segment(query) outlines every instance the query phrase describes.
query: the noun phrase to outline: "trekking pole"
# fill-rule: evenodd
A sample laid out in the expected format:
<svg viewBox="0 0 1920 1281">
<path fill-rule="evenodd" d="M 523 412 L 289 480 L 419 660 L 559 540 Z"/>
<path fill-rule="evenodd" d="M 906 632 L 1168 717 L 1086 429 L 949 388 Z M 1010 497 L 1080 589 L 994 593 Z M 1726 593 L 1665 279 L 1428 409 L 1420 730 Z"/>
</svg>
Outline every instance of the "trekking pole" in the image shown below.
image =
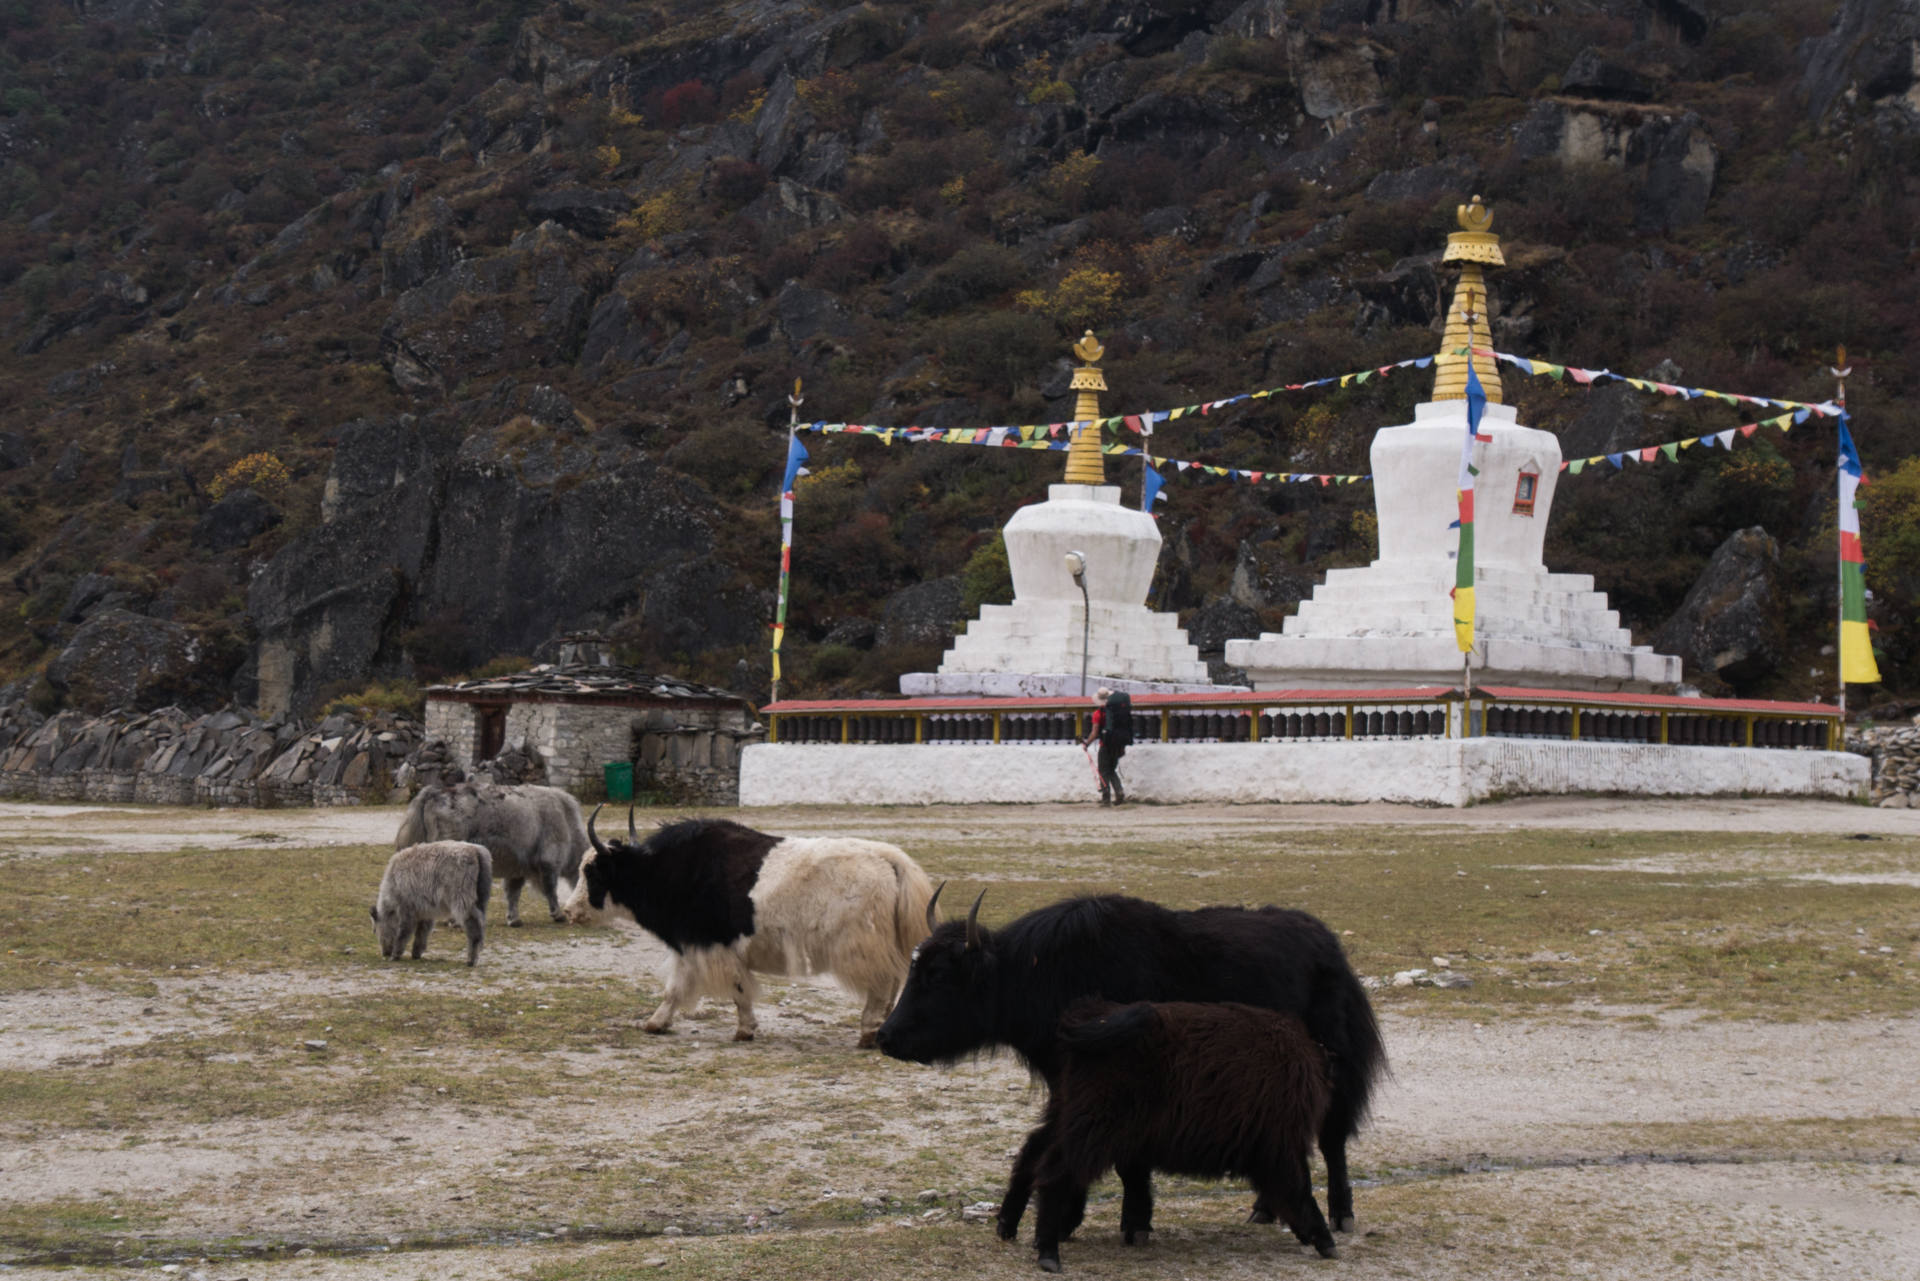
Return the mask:
<svg viewBox="0 0 1920 1281">
<path fill-rule="evenodd" d="M 1097 766 L 1086 744 L 1082 743 L 1083 754 L 1088 759 L 1089 765 L 1095 777 L 1097 790 L 1104 790 L 1104 781 L 1101 777 Z"/>
</svg>

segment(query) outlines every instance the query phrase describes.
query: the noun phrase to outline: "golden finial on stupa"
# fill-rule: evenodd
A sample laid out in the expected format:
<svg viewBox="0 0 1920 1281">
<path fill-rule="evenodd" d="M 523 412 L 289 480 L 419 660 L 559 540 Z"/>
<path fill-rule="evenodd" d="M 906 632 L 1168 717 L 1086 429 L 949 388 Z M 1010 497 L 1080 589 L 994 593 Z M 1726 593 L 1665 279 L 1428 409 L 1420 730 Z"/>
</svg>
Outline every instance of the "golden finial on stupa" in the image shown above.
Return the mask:
<svg viewBox="0 0 1920 1281">
<path fill-rule="evenodd" d="M 1089 329 L 1071 351 L 1085 364 L 1073 371 L 1070 387 L 1078 392 L 1073 421 L 1086 424 L 1075 431 L 1069 448 L 1065 480 L 1069 484 L 1103 485 L 1104 481 L 1103 435 L 1098 423 L 1100 415 L 1098 393 L 1107 389 L 1102 373 L 1096 364 L 1104 355 L 1104 347 Z"/>
<path fill-rule="evenodd" d="M 1490 232 L 1493 216 L 1477 194 L 1468 205 L 1457 206 L 1457 217 L 1462 230 L 1449 235 L 1442 261 L 1462 263 L 1461 274 L 1446 315 L 1443 342 L 1436 363 L 1435 401 L 1465 399 L 1469 356 L 1458 354 L 1466 350 L 1492 351 L 1492 342 L 1483 265 L 1505 265 L 1498 237 Z M 1470 359 L 1490 403 L 1504 403 L 1497 363 L 1491 356 L 1475 355 Z"/>
</svg>

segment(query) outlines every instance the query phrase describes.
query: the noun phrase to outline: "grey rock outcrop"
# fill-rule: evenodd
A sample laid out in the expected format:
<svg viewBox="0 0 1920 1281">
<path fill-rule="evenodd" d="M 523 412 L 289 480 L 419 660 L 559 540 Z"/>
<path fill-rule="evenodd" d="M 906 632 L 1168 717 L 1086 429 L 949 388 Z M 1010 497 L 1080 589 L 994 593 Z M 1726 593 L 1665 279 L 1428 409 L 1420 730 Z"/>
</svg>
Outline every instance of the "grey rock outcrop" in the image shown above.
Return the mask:
<svg viewBox="0 0 1920 1281">
<path fill-rule="evenodd" d="M 1230 596 L 1220 596 L 1193 612 L 1186 629 L 1189 642 L 1195 646 L 1203 656 L 1223 653 L 1227 640 L 1258 637 L 1261 631 L 1261 621 L 1258 612 Z"/>
<path fill-rule="evenodd" d="M 1629 170 L 1637 181 L 1635 230 L 1643 234 L 1655 234 L 1697 223 L 1703 216 L 1717 176 L 1720 152 L 1704 122 L 1693 112 L 1646 114 L 1637 108 L 1566 99 L 1542 99 L 1516 129 L 1515 151 L 1521 160 L 1553 159 L 1569 167 L 1608 165 Z"/>
<path fill-rule="evenodd" d="M 1588 46 L 1579 53 L 1562 78 L 1562 88 L 1569 94 L 1598 99 L 1637 102 L 1649 101 L 1653 96 L 1653 86 L 1632 67 L 1604 55 L 1596 47 Z"/>
<path fill-rule="evenodd" d="M 527 212 L 537 220 L 550 219 L 584 236 L 603 238 L 612 234 L 618 221 L 632 210 L 634 202 L 621 191 L 571 186 L 537 193 L 526 204 Z"/>
<path fill-rule="evenodd" d="M 964 587 L 960 576 L 926 581 L 895 593 L 887 599 L 876 635 L 876 643 L 883 646 L 911 643 L 943 644 L 951 640 L 956 626 L 965 621 L 963 610 Z"/>
<path fill-rule="evenodd" d="M 1818 121 L 1839 105 L 1876 109 L 1909 130 L 1920 127 L 1920 0 L 1846 0 L 1835 15 L 1830 34 L 1804 41 L 1797 54 L 1803 70 L 1801 84 L 1811 116 Z"/>
<path fill-rule="evenodd" d="M 587 323 L 593 295 L 593 273 L 578 237 L 554 222 L 545 222 L 516 238 L 508 248 L 481 259 L 460 259 L 399 296 L 381 334 L 381 356 L 400 388 L 417 395 L 434 395 L 467 379 L 538 366 L 561 357 Z"/>
<path fill-rule="evenodd" d="M 1311 595 L 1317 583 L 1317 576 L 1294 563 L 1279 543 L 1254 544 L 1243 540 L 1240 545 L 1229 593 L 1234 602 L 1251 610 L 1267 608 L 1289 608 Z M 1246 635 L 1259 635 L 1257 630 Z"/>
<path fill-rule="evenodd" d="M 203 704 L 216 699 L 230 672 L 219 670 L 201 640 L 180 624 L 113 608 L 92 613 L 46 670 L 47 681 L 71 702 L 96 713 L 116 708 L 150 709 L 169 703 Z"/>
<path fill-rule="evenodd" d="M 1776 669 L 1786 654 L 1781 621 L 1779 546 L 1763 528 L 1757 526 L 1734 533 L 1721 545 L 1675 615 L 1660 628 L 1652 642 L 1657 652 L 1682 656 L 1689 676 L 1711 676 L 1735 685 L 1756 679 Z"/>
<path fill-rule="evenodd" d="M 757 640 L 766 614 L 766 594 L 712 559 L 717 512 L 698 485 L 615 444 L 601 450 L 550 438 L 530 448 L 503 444 L 492 431 L 481 431 L 456 444 L 449 424 L 402 421 L 361 423 L 343 440 L 327 484 L 328 521 L 280 551 L 251 585 L 248 610 L 259 633 L 259 704 L 268 711 L 305 708 L 315 688 L 333 681 L 412 672 L 401 635 L 429 623 L 458 638 L 467 663 L 531 650 L 557 630 L 605 629 L 633 614 L 689 652 Z M 567 416 L 542 388 L 498 392 L 494 413 Z"/>
<path fill-rule="evenodd" d="M 1297 28 L 1289 33 L 1289 52 L 1293 77 L 1307 114 L 1321 120 L 1339 120 L 1384 104 L 1387 99 L 1378 64 L 1389 55 L 1378 46 L 1366 40 L 1350 40 Z"/>
<path fill-rule="evenodd" d="M 215 503 L 194 526 L 190 540 L 193 546 L 220 553 L 244 547 L 261 534 L 281 523 L 282 515 L 267 499 L 250 489 L 240 489 Z"/>
</svg>

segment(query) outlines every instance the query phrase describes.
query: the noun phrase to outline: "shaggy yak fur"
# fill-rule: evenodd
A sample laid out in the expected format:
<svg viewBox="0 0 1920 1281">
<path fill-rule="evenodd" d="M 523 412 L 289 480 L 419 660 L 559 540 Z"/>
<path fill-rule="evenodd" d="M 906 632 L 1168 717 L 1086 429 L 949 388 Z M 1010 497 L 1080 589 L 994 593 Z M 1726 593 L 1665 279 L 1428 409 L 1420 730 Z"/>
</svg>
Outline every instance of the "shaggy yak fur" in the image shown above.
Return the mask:
<svg viewBox="0 0 1920 1281">
<path fill-rule="evenodd" d="M 1329 1259 L 1336 1254 L 1334 1240 L 1311 1194 L 1309 1155 L 1331 1098 L 1324 1054 L 1298 1018 L 1235 1003 L 1112 1004 L 1088 1001 L 1072 1007 L 1059 1029 L 1059 1075 L 1037 1135 L 1047 1136 L 1034 1175 L 1039 1197 L 1035 1239 L 1041 1269 L 1058 1272 L 1060 1241 L 1078 1222 L 1091 1184 L 1112 1168 L 1127 1174 L 1120 1226 L 1126 1244 L 1144 1243 L 1152 1231 L 1151 1171 L 1157 1169 L 1201 1178 L 1244 1177 L 1298 1238 Z"/>
<path fill-rule="evenodd" d="M 850 838 L 781 838 L 725 820 L 690 820 L 661 827 L 642 842 L 629 815 L 629 840 L 604 844 L 588 823 L 592 846 L 566 910 L 575 924 L 627 918 L 661 939 L 676 954 L 663 1001 L 643 1025 L 648 1032 L 667 1032 L 677 1012 L 707 996 L 734 1001 L 737 1011 L 736 1041 L 754 1039 L 755 972 L 776 975 L 828 974 L 864 1000 L 859 1046 L 869 1047 L 907 973 L 913 949 L 934 925 L 933 887 L 915 862 L 893 845 Z"/>
<path fill-rule="evenodd" d="M 481 845 L 453 840 L 412 845 L 395 853 L 388 862 L 376 901 L 370 910 L 383 959 L 401 960 L 411 936 L 413 959 L 420 959 L 436 920 L 443 917 L 464 928 L 468 940 L 467 965 L 474 966 L 484 941 L 486 916 L 494 874 L 490 852 Z"/>
<path fill-rule="evenodd" d="M 531 785 L 502 785 L 468 782 L 447 787 L 425 787 L 409 805 L 395 841 L 395 849 L 429 841 L 469 841 L 486 846 L 494 858 L 494 876 L 506 879 L 507 925 L 520 927 L 519 898 L 527 879 L 536 879 L 556 924 L 564 920 L 558 881 L 575 882 L 588 841 L 578 801 L 562 789 Z"/>
<path fill-rule="evenodd" d="M 977 900 L 966 922 L 944 923 L 920 946 L 894 1012 L 879 1031 L 878 1044 L 890 1056 L 920 1063 L 947 1062 L 1005 1045 L 1056 1089 L 1061 1061 L 1058 1027 L 1067 1010 L 1078 1000 L 1235 1002 L 1297 1016 L 1327 1056 L 1333 1094 L 1317 1139 L 1328 1169 L 1329 1216 L 1342 1232 L 1355 1225 L 1345 1148 L 1367 1113 L 1372 1085 L 1385 1070 L 1386 1058 L 1373 1011 L 1334 934 L 1311 914 L 1287 909 L 1215 907 L 1180 912 L 1128 896 L 1102 895 L 1063 900 L 990 932 L 977 926 Z M 999 1214 L 998 1234 L 1011 1241 L 1029 1198 L 1036 1161 L 1046 1145 L 1046 1126 L 1031 1136 L 1015 1161 Z M 1278 1208 L 1256 1199 L 1252 1221 L 1272 1222 Z"/>
</svg>

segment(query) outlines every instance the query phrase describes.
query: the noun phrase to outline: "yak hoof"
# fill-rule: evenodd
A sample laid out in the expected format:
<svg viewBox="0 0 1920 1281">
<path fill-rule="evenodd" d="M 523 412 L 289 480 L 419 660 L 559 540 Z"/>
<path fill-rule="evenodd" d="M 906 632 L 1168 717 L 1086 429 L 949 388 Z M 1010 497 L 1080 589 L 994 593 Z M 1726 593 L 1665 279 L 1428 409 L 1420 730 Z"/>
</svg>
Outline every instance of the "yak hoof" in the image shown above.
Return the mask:
<svg viewBox="0 0 1920 1281">
<path fill-rule="evenodd" d="M 1334 1259 L 1338 1257 L 1337 1246 L 1329 1240 L 1326 1244 L 1316 1244 L 1315 1248 L 1322 1259 Z"/>
<path fill-rule="evenodd" d="M 736 1042 L 751 1042 L 755 1039 L 755 1035 L 754 1031 L 743 1029 L 737 1029 L 733 1035 L 732 1040 Z"/>
<path fill-rule="evenodd" d="M 510 918 L 507 923 L 510 928 L 522 928 L 522 920 Z"/>
<path fill-rule="evenodd" d="M 1348 1216 L 1337 1220 L 1335 1227 L 1337 1231 L 1344 1233 L 1353 1233 L 1356 1229 L 1356 1221 L 1354 1217 Z"/>
<path fill-rule="evenodd" d="M 1128 1246 L 1147 1246 L 1152 1244 L 1152 1229 L 1142 1229 L 1123 1234 L 1123 1243 Z"/>
<path fill-rule="evenodd" d="M 873 1031 L 862 1032 L 858 1040 L 856 1048 L 864 1049 L 875 1048 L 877 1044 L 877 1032 Z"/>
<path fill-rule="evenodd" d="M 1016 1239 L 1018 1228 L 1017 1221 L 1012 1222 L 996 1217 L 995 1224 L 995 1233 L 999 1240 L 1006 1242 L 1010 1242 Z"/>
<path fill-rule="evenodd" d="M 1057 1256 L 1042 1256 L 1037 1260 L 1040 1270 L 1050 1273 L 1058 1273 L 1062 1271 L 1062 1266 Z"/>
<path fill-rule="evenodd" d="M 1275 1216 L 1269 1211 L 1257 1206 L 1251 1210 L 1247 1220 L 1248 1224 L 1271 1224 L 1275 1222 Z"/>
<path fill-rule="evenodd" d="M 671 1034 L 671 1029 L 670 1025 L 656 1025 L 651 1022 L 642 1023 L 642 1030 L 650 1034 L 660 1035 Z"/>
</svg>

